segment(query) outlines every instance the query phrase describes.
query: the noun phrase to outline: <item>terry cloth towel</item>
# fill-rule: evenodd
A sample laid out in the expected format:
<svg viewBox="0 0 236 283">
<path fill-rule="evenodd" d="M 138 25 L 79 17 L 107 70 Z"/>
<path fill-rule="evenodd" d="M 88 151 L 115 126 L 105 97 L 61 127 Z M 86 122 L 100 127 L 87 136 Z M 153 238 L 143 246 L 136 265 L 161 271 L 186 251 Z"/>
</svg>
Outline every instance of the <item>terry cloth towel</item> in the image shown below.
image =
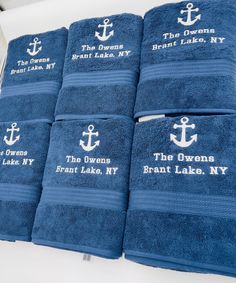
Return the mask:
<svg viewBox="0 0 236 283">
<path fill-rule="evenodd" d="M 38 119 L 50 122 L 54 120 L 54 110 L 59 90 L 61 85 L 63 68 L 67 41 L 67 29 L 62 28 L 57 30 L 39 34 L 29 35 L 22 36 L 13 40 L 9 43 L 7 60 L 4 75 L 1 92 L 0 106 L 1 108 L 0 121 L 5 121 L 34 120 Z"/>
<path fill-rule="evenodd" d="M 144 32 L 141 55 L 141 72 L 135 109 L 135 117 L 140 117 L 144 115 L 176 113 L 236 113 L 236 75 L 235 61 L 236 59 L 236 0 L 209 0 L 207 1 L 190 1 L 173 4 L 169 4 L 158 7 L 151 10 L 145 15 L 144 24 Z"/>
<path fill-rule="evenodd" d="M 223 115 L 221 116 L 195 116 L 168 118 L 159 119 L 137 124 L 135 130 L 132 156 L 130 188 L 130 197 L 125 236 L 124 247 L 126 258 L 143 264 L 179 270 L 221 274 L 225 275 L 236 276 L 236 152 L 235 144 L 236 134 L 236 115 Z"/>
<path fill-rule="evenodd" d="M 132 116 L 136 92 L 137 78 L 138 79 L 143 19 L 141 17 L 131 14 L 122 14 L 107 17 L 82 20 L 74 23 L 70 26 L 68 40 L 68 44 L 65 61 L 63 83 L 59 96 L 56 108 L 56 120 L 79 118 L 84 117 L 88 118 L 93 117 L 101 118 L 114 117 L 118 115 Z"/>
<path fill-rule="evenodd" d="M 121 256 L 122 250 L 122 244 L 126 213 L 131 145 L 133 129 L 133 120 L 125 118 L 104 120 L 94 119 L 57 122 L 53 124 L 50 144 L 43 182 L 43 191 L 40 203 L 37 210 L 33 231 L 32 239 L 34 243 L 88 253 L 107 258 L 117 258 Z"/>
<path fill-rule="evenodd" d="M 37 205 L 40 197 L 42 180 L 49 142 L 50 127 L 47 123 L 39 122 L 30 122 L 12 122 L 0 123 L 0 239 L 12 241 L 19 240 L 30 241 L 32 228 Z"/>
</svg>

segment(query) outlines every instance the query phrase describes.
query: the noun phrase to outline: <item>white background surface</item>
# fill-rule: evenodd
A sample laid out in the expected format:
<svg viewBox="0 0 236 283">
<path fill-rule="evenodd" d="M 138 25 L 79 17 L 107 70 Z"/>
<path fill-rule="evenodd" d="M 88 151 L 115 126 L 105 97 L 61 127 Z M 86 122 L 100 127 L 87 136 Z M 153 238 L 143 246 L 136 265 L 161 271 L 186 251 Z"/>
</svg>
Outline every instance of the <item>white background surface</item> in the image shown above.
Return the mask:
<svg viewBox="0 0 236 283">
<path fill-rule="evenodd" d="M 11 9 L 25 5 L 27 5 L 31 3 L 42 1 L 44 0 L 0 0 L 0 4 L 3 9 L 6 10 Z"/>
<path fill-rule="evenodd" d="M 156 282 L 165 283 L 225 283 L 236 282 L 236 279 L 219 276 L 208 275 L 178 272 L 148 267 L 133 263 L 123 259 L 117 260 L 108 260 L 92 257 L 90 262 L 83 261 L 83 255 L 79 253 L 38 246 L 28 243 L 20 242 L 12 243 L 0 241 L 0 283 L 90 283 L 152 283 Z M 85 18 L 100 16 L 106 16 L 123 12 L 130 12 L 142 15 L 149 9 L 164 3 L 177 1 L 153 0 L 101 0 L 97 1 L 87 0 L 66 0 L 62 1 L 58 0 L 45 0 L 45 1 L 5 12 L 0 14 L 0 25 L 7 40 L 9 40 L 24 34 L 42 32 L 63 26 L 67 26 L 74 21 Z"/>
</svg>

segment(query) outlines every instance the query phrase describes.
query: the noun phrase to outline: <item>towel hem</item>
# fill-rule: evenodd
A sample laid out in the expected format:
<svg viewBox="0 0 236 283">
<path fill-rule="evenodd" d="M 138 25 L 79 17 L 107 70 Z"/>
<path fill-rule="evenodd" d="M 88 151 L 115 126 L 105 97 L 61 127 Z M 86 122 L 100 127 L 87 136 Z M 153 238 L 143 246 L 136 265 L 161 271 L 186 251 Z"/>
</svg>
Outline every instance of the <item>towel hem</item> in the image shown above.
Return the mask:
<svg viewBox="0 0 236 283">
<path fill-rule="evenodd" d="M 180 271 L 194 272 L 203 273 L 209 273 L 234 277 L 236 277 L 236 272 L 234 268 L 227 267 L 223 268 L 220 267 L 215 265 L 210 264 L 198 263 L 180 259 L 169 257 L 154 255 L 154 254 L 138 252 L 139 251 L 126 250 L 125 253 L 125 258 L 132 261 L 150 266 L 170 269 Z"/>
<path fill-rule="evenodd" d="M 29 242 L 31 241 L 31 237 L 24 236 L 10 235 L 0 234 L 0 240 L 3 241 L 15 242 L 16 241 L 24 241 Z"/>
<path fill-rule="evenodd" d="M 105 119 L 118 118 L 122 118 L 130 120 L 133 119 L 129 116 L 124 115 L 108 114 L 94 114 L 88 115 L 70 114 L 64 114 L 60 115 L 56 115 L 55 117 L 55 121 L 66 120 L 73 120 L 78 119 L 82 120 L 91 119 Z"/>
<path fill-rule="evenodd" d="M 95 256 L 111 259 L 118 259 L 121 255 L 121 253 L 117 253 L 107 250 L 80 245 L 70 244 L 63 243 L 59 242 L 49 241 L 38 239 L 33 238 L 32 241 L 34 244 L 48 246 L 52 247 L 57 248 L 74 251 L 82 253 L 88 253 Z"/>
</svg>

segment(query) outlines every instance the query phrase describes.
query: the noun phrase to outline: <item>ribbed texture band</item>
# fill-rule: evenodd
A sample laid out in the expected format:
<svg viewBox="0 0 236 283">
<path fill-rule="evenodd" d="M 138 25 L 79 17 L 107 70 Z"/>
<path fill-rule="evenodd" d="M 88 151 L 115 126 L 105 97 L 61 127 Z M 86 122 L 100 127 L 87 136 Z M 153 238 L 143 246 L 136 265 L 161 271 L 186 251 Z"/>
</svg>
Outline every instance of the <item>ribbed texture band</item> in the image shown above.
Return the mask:
<svg viewBox="0 0 236 283">
<path fill-rule="evenodd" d="M 147 210 L 163 212 L 170 213 L 178 213 L 209 216 L 218 217 L 236 218 L 236 198 L 232 197 L 224 196 L 215 196 L 194 194 L 182 193 L 167 192 L 148 190 L 136 190 L 131 192 L 129 204 L 129 210 Z"/>
<path fill-rule="evenodd" d="M 30 83 L 18 85 L 6 87 L 3 87 L 1 90 L 1 94 L 2 96 L 15 95 L 20 95 L 39 94 L 45 94 L 49 93 L 56 94 L 59 92 L 60 87 L 60 83 L 53 81 L 42 81 L 44 82 L 40 82 Z"/>
<path fill-rule="evenodd" d="M 122 210 L 126 209 L 127 205 L 127 196 L 125 193 L 107 190 L 90 188 L 66 187 L 50 187 L 46 186 L 43 190 L 43 193 L 41 198 L 41 202 L 48 202 L 53 203 L 74 205 L 83 206 L 94 207 L 108 209 Z"/>
<path fill-rule="evenodd" d="M 1 183 L 0 186 L 0 200 L 18 201 L 31 202 L 37 202 L 39 199 L 41 191 L 41 187 L 26 185 L 13 184 Z"/>
<path fill-rule="evenodd" d="M 194 76 L 205 76 L 224 75 L 236 76 L 236 64 L 230 61 L 223 59 L 217 59 L 213 60 L 193 60 L 177 62 L 171 62 L 151 65 L 141 68 L 140 83 L 144 81 L 165 78 L 174 78 Z"/>
<path fill-rule="evenodd" d="M 116 71 L 111 70 L 107 71 L 101 71 L 85 72 L 81 72 L 75 73 L 68 75 L 65 76 L 63 80 L 63 86 L 61 87 L 74 87 L 85 86 L 102 85 L 106 85 L 117 84 L 115 85 L 123 84 L 136 85 L 137 81 L 137 73 L 134 72 L 129 70 L 124 70 Z"/>
</svg>

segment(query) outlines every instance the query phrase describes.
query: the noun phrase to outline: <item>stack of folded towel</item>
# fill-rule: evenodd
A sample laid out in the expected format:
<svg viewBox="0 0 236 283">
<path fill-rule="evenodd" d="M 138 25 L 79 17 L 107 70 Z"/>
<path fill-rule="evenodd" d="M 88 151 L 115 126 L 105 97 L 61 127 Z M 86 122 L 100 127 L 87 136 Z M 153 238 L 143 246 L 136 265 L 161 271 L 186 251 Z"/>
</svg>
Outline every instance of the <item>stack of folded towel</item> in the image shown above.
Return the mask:
<svg viewBox="0 0 236 283">
<path fill-rule="evenodd" d="M 4 76 L 0 101 L 0 131 L 1 135 L 0 140 L 0 239 L 7 240 L 23 240 L 27 241 L 31 240 L 32 229 L 37 205 L 40 198 L 44 168 L 46 160 L 49 143 L 50 130 L 53 119 L 54 110 L 62 76 L 62 72 L 67 39 L 67 29 L 62 29 L 41 34 L 23 36 L 12 41 L 9 44 L 8 54 Z"/>
<path fill-rule="evenodd" d="M 78 21 L 70 26 L 67 45 L 67 32 L 65 28 L 47 33 L 20 37 L 10 43 L 0 102 L 0 191 L 0 239 L 11 240 L 30 240 L 32 236 L 33 243 L 88 253 L 107 258 L 119 258 L 124 250 L 126 259 L 147 265 L 185 271 L 221 274 L 236 277 L 236 114 L 236 81 L 235 72 L 236 52 L 236 2 L 232 0 L 200 0 L 166 5 L 151 10 L 145 14 L 142 45 L 143 22 L 141 17 L 131 14 L 124 14 Z M 139 79 L 139 66 L 141 52 L 141 73 Z M 133 116 L 138 121 L 134 126 Z M 59 92 L 63 71 L 63 82 Z"/>
<path fill-rule="evenodd" d="M 139 121 L 135 127 L 132 155 L 130 185 L 130 197 L 124 243 L 125 258 L 144 264 L 178 270 L 222 274 L 236 277 L 236 187 L 236 150 L 235 146 L 236 116 L 235 83 L 236 1 L 228 0 L 226 1 L 198 1 L 170 4 L 151 10 L 146 14 L 144 24 L 144 35 L 142 53 L 141 76 L 138 88 L 138 95 L 135 107 L 135 116 Z M 157 118 L 156 114 L 164 114 Z"/>
<path fill-rule="evenodd" d="M 72 24 L 69 30 L 69 38 L 65 61 L 63 82 L 56 108 L 56 122 L 53 124 L 49 149 L 43 182 L 43 190 L 41 200 L 37 210 L 32 237 L 34 243 L 89 253 L 108 258 L 119 258 L 122 253 L 122 244 L 126 215 L 129 180 L 129 170 L 133 128 L 132 116 L 135 97 L 139 65 L 139 58 L 142 30 L 142 17 L 130 14 L 123 14 L 108 17 L 84 20 Z"/>
</svg>

